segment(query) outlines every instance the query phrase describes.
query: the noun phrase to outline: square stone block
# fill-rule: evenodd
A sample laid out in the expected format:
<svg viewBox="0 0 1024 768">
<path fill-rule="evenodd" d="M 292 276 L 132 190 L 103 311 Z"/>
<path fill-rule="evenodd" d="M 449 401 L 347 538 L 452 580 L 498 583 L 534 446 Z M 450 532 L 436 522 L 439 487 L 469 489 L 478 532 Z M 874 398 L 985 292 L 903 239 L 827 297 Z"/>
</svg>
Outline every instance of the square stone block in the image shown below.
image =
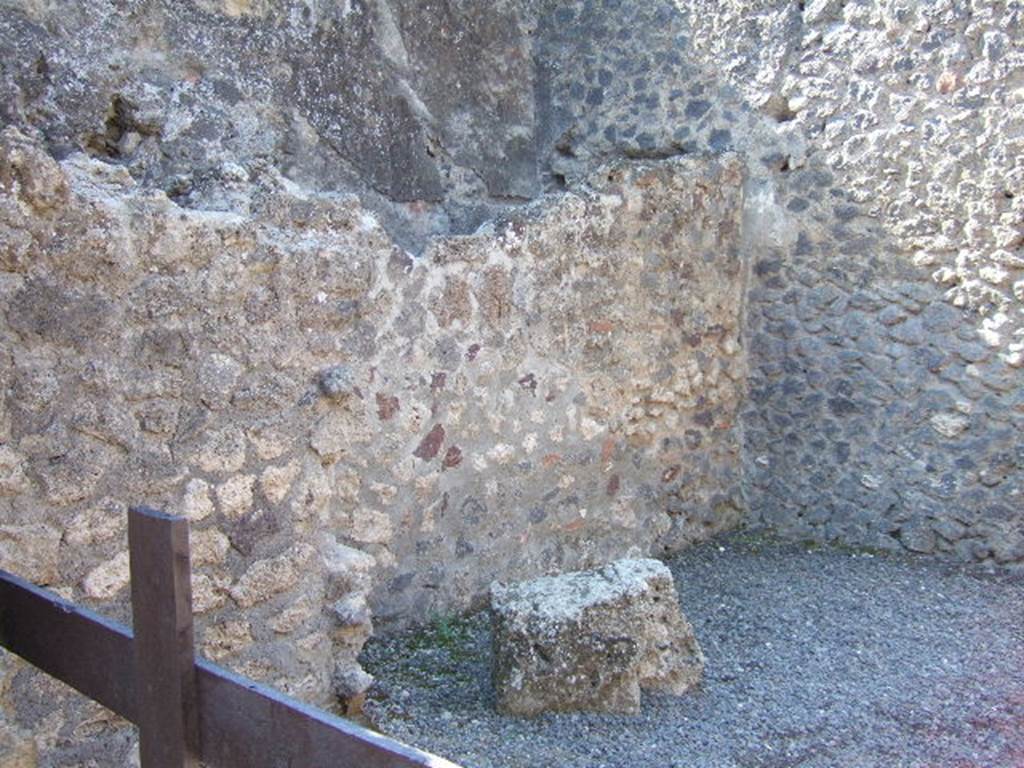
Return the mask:
<svg viewBox="0 0 1024 768">
<path fill-rule="evenodd" d="M 637 713 L 642 689 L 681 694 L 701 681 L 704 658 L 690 624 L 681 612 L 672 576 L 665 564 L 653 559 L 626 559 L 598 569 L 542 578 L 513 585 L 491 584 L 491 609 L 494 643 L 494 679 L 498 710 L 507 714 L 534 715 L 550 711 L 585 711 Z"/>
</svg>

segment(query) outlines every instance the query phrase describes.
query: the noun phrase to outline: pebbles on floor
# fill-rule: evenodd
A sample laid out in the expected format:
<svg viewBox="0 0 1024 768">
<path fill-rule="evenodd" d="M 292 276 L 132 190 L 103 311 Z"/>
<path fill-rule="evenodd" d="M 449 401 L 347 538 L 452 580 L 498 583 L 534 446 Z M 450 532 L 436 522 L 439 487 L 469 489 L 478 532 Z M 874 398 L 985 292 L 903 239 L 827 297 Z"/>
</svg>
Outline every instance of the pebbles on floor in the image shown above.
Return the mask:
<svg viewBox="0 0 1024 768">
<path fill-rule="evenodd" d="M 1024 765 L 1024 576 L 993 574 L 929 560 L 780 543 L 743 532 L 689 550 L 670 562 L 683 607 L 708 658 L 702 688 L 681 697 L 649 695 L 638 716 L 552 715 L 528 719 L 496 715 L 490 677 L 490 628 L 486 612 L 461 620 L 436 621 L 431 627 L 373 639 L 364 652 L 365 666 L 379 679 L 366 710 L 383 732 L 472 768 L 565 767 L 800 768 L 1019 768 Z"/>
</svg>

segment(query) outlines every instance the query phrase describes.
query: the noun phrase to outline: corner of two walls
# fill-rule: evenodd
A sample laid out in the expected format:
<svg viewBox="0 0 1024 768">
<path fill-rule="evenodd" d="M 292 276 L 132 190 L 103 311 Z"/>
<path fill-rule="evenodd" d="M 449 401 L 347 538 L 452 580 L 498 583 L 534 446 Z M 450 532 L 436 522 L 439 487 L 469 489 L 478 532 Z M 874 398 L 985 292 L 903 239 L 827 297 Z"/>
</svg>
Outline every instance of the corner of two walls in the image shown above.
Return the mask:
<svg viewBox="0 0 1024 768">
<path fill-rule="evenodd" d="M 752 261 L 752 277 L 746 305 L 746 339 L 751 361 L 749 395 L 743 410 L 744 478 L 751 523 L 764 525 L 789 538 L 836 542 L 869 549 L 916 552 L 1003 565 L 1024 560 L 1024 545 L 1020 501 L 1024 456 L 1021 452 L 1021 371 L 1005 337 L 986 335 L 986 316 L 957 306 L 926 269 L 907 264 L 883 222 L 852 201 L 835 173 L 823 166 L 810 165 L 787 174 L 777 185 L 777 213 L 788 221 L 789 242 L 760 249 Z"/>
<path fill-rule="evenodd" d="M 1020 26 L 1022 9 L 998 3 L 983 6 L 807 3 L 805 7 L 770 0 L 752 5 L 691 4 L 696 59 L 707 65 L 728 61 L 721 74 L 747 102 L 757 106 L 779 136 L 799 139 L 804 149 L 773 172 L 774 221 L 784 222 L 785 242 L 765 242 L 751 253 L 752 278 L 746 305 L 746 339 L 751 361 L 750 393 L 743 411 L 745 486 L 751 520 L 792 538 L 832 541 L 873 549 L 907 551 L 1002 566 L 1024 562 L 1024 409 L 1024 209 L 1018 192 L 1024 179 L 1020 141 L 1014 130 L 1024 114 L 1011 86 L 1024 61 L 1022 40 L 1006 32 Z M 711 34 L 726 26 L 737 34 Z"/>
</svg>

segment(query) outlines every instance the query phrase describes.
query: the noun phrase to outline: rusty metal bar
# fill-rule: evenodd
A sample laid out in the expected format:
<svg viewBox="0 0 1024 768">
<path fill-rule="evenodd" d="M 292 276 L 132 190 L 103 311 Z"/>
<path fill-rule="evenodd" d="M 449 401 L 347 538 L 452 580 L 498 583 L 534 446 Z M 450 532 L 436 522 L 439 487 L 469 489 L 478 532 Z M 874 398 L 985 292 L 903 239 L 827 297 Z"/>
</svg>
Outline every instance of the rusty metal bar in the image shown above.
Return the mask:
<svg viewBox="0 0 1024 768">
<path fill-rule="evenodd" d="M 136 691 L 138 699 L 137 723 L 140 730 L 140 755 L 142 768 L 197 768 L 198 726 L 188 531 L 187 520 L 142 507 L 129 510 L 128 533 L 130 557 Z"/>
<path fill-rule="evenodd" d="M 0 645 L 128 720 L 136 720 L 136 697 L 133 670 L 130 663 L 132 656 L 132 633 L 126 628 L 91 611 L 74 605 L 50 592 L 0 569 Z"/>
</svg>

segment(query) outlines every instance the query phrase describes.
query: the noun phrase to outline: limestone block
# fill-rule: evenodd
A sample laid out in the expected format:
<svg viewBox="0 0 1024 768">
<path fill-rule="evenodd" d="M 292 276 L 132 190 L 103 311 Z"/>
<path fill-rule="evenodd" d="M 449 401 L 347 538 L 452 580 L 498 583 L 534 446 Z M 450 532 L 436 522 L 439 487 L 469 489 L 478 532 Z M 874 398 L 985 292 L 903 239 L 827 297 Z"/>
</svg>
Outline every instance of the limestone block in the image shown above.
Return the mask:
<svg viewBox="0 0 1024 768">
<path fill-rule="evenodd" d="M 260 487 L 264 495 L 270 503 L 275 504 L 280 503 L 288 493 L 300 470 L 299 464 L 294 461 L 280 467 L 273 466 L 265 468 L 260 478 Z"/>
<path fill-rule="evenodd" d="M 250 623 L 240 620 L 235 620 L 208 626 L 203 634 L 202 653 L 205 657 L 217 662 L 239 653 L 253 644 Z"/>
<path fill-rule="evenodd" d="M 213 528 L 196 531 L 191 534 L 191 549 L 192 563 L 195 568 L 204 565 L 223 563 L 230 547 L 230 542 L 227 536 L 219 530 Z"/>
<path fill-rule="evenodd" d="M 47 585 L 56 583 L 59 577 L 58 566 L 58 552 L 62 533 L 53 527 L 43 524 L 29 524 L 27 525 L 0 525 L 0 568 L 10 571 L 38 585 Z"/>
<path fill-rule="evenodd" d="M 195 478 L 187 483 L 181 507 L 182 514 L 193 522 L 202 521 L 214 511 L 214 505 L 209 495 L 209 485 L 201 479 Z"/>
<path fill-rule="evenodd" d="M 271 628 L 278 634 L 290 634 L 294 632 L 317 613 L 319 607 L 309 595 L 303 595 L 293 604 L 287 607 L 273 618 L 270 623 Z"/>
<path fill-rule="evenodd" d="M 196 460 L 203 471 L 221 473 L 236 472 L 241 469 L 245 462 L 246 446 L 244 434 L 236 428 L 228 427 L 211 434 L 209 440 L 200 447 Z"/>
<path fill-rule="evenodd" d="M 321 459 L 325 465 L 334 464 L 345 452 L 348 444 L 345 433 L 336 415 L 332 414 L 323 418 L 312 428 L 309 441 L 309 445 Z"/>
<path fill-rule="evenodd" d="M 353 593 L 337 601 L 332 607 L 332 611 L 340 627 L 350 627 L 370 624 L 371 618 L 370 610 L 365 595 L 359 593 Z"/>
<path fill-rule="evenodd" d="M 68 526 L 64 535 L 66 543 L 73 547 L 80 548 L 88 547 L 114 538 L 125 531 L 127 517 L 126 512 L 114 499 L 104 499 L 99 503 L 92 506 L 75 516 Z"/>
<path fill-rule="evenodd" d="M 248 431 L 248 436 L 258 457 L 262 460 L 266 461 L 275 460 L 287 452 L 293 441 L 284 426 L 273 421 L 264 421 L 252 426 Z"/>
<path fill-rule="evenodd" d="M 112 598 L 123 589 L 127 587 L 130 581 L 130 560 L 128 551 L 123 551 L 108 561 L 94 568 L 85 578 L 83 582 L 83 587 L 86 594 L 90 598 L 103 600 Z"/>
<path fill-rule="evenodd" d="M 212 577 L 206 574 L 193 574 L 192 581 L 193 612 L 197 614 L 204 614 L 222 607 L 227 602 L 227 591 L 230 585 L 230 580 L 226 577 Z"/>
<path fill-rule="evenodd" d="M 243 366 L 231 357 L 216 353 L 210 355 L 199 368 L 197 378 L 197 394 L 202 402 L 210 408 L 216 410 L 224 408 L 229 404 L 231 394 L 243 370 Z"/>
<path fill-rule="evenodd" d="M 26 490 L 28 485 L 24 470 L 25 464 L 25 458 L 6 445 L 0 445 L 0 495 L 12 495 L 20 493 Z"/>
<path fill-rule="evenodd" d="M 245 514 L 251 509 L 253 502 L 253 490 L 256 480 L 255 476 L 249 475 L 236 475 L 217 487 L 217 497 L 223 512 L 229 517 L 237 519 Z"/>
<path fill-rule="evenodd" d="M 332 680 L 334 692 L 343 704 L 346 716 L 351 717 L 358 715 L 362 710 L 367 691 L 375 680 L 356 662 L 347 660 L 340 660 L 336 665 Z"/>
<path fill-rule="evenodd" d="M 308 545 L 298 544 L 283 554 L 276 557 L 258 561 L 251 566 L 230 591 L 231 596 L 240 607 L 249 608 L 290 589 L 298 583 L 302 575 L 304 567 L 312 555 L 312 550 Z"/>
<path fill-rule="evenodd" d="M 951 413 L 941 413 L 933 415 L 930 420 L 930 424 L 935 431 L 944 437 L 951 439 L 956 437 L 966 430 L 970 423 L 968 418 L 962 414 L 949 412 Z"/>
<path fill-rule="evenodd" d="M 491 587 L 491 610 L 494 639 L 494 682 L 499 710 L 508 714 L 533 715 L 548 711 L 594 711 L 634 713 L 639 710 L 641 688 L 679 694 L 700 683 L 704 659 L 690 624 L 682 614 L 670 571 L 662 562 L 649 559 L 628 559 L 594 570 L 547 577 L 508 586 L 495 582 Z"/>
<path fill-rule="evenodd" d="M 68 196 L 67 180 L 58 163 L 29 140 L 14 127 L 7 127 L 0 136 L 0 190 L 12 192 L 23 205 L 39 213 L 47 212 L 59 206 Z"/>
<path fill-rule="evenodd" d="M 337 542 L 333 537 L 327 536 L 322 547 L 322 559 L 329 583 L 330 591 L 337 594 L 366 591 L 369 587 L 371 575 L 377 563 L 375 558 L 369 554 Z"/>
</svg>

